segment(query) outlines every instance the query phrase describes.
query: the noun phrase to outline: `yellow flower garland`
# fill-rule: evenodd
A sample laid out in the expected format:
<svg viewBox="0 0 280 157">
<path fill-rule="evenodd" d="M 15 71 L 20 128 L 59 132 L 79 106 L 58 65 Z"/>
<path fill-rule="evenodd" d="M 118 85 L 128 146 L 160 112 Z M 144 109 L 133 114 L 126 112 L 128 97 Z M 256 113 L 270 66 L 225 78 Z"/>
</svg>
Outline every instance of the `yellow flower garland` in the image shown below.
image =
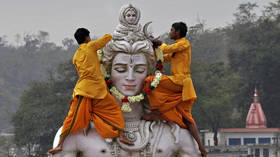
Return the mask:
<svg viewBox="0 0 280 157">
<path fill-rule="evenodd" d="M 151 82 L 151 86 L 155 88 L 157 87 L 162 77 L 162 73 L 161 72 L 157 70 L 155 73 L 156 74 L 154 80 Z"/>
<path fill-rule="evenodd" d="M 130 103 L 139 102 L 144 99 L 144 95 L 141 93 L 135 96 L 129 96 L 127 97 L 125 96 L 121 93 L 114 87 L 113 86 L 110 90 L 110 91 L 117 99 L 122 100 L 122 106 L 121 108 L 123 112 L 131 112 L 132 108 L 131 110 Z M 123 102 L 123 101 L 126 97 L 128 101 L 129 102 Z"/>
</svg>

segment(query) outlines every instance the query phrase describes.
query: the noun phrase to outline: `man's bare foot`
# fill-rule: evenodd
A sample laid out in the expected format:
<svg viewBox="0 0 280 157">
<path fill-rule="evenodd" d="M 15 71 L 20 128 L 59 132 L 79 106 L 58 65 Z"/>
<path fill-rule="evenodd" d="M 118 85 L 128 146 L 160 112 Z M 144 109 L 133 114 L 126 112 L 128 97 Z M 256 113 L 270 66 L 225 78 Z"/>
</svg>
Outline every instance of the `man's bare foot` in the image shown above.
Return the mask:
<svg viewBox="0 0 280 157">
<path fill-rule="evenodd" d="M 206 157 L 208 153 L 203 146 L 202 148 L 200 147 L 199 149 L 201 153 L 201 155 L 202 157 Z"/>
<path fill-rule="evenodd" d="M 150 112 L 152 113 L 144 114 L 141 118 L 141 119 L 151 121 L 155 121 L 160 119 L 160 115 L 156 112 Z"/>
<path fill-rule="evenodd" d="M 131 142 L 123 135 L 125 134 L 120 134 L 119 140 L 123 143 L 124 143 L 128 145 L 133 145 L 135 144 Z"/>
<path fill-rule="evenodd" d="M 57 146 L 57 147 L 48 151 L 48 153 L 52 154 L 53 155 L 57 153 L 58 152 L 62 151 L 62 146 Z"/>
</svg>

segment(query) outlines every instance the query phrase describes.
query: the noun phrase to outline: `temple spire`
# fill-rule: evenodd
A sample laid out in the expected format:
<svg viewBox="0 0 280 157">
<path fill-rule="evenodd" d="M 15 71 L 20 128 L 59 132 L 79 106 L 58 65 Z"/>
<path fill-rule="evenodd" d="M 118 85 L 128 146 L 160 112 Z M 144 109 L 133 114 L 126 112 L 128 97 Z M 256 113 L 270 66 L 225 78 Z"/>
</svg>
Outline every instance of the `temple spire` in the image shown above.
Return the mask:
<svg viewBox="0 0 280 157">
<path fill-rule="evenodd" d="M 254 100 L 253 102 L 255 103 L 259 103 L 258 94 L 257 88 L 255 86 L 254 97 L 253 101 Z"/>
<path fill-rule="evenodd" d="M 263 111 L 260 103 L 259 102 L 258 93 L 257 88 L 255 88 L 253 102 L 250 107 L 246 120 L 246 128 L 265 128 L 267 127 L 266 124 L 267 123 L 266 118 Z"/>
</svg>

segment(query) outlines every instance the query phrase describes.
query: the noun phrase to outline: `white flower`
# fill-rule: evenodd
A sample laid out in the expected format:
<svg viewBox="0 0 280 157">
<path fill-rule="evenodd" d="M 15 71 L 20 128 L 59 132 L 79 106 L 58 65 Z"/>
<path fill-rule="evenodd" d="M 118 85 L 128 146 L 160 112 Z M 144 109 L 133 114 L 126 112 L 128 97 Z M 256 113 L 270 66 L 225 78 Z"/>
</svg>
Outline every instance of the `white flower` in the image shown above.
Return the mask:
<svg viewBox="0 0 280 157">
<path fill-rule="evenodd" d="M 122 107 L 121 108 L 122 111 L 125 112 L 131 112 L 132 108 L 131 110 L 129 103 L 123 103 Z"/>
<path fill-rule="evenodd" d="M 101 60 L 103 56 L 103 52 L 102 49 L 98 49 L 100 50 L 97 50 L 97 54 L 100 61 Z"/>
<path fill-rule="evenodd" d="M 161 79 L 162 75 L 162 73 L 161 72 L 157 70 L 155 73 L 156 75 L 154 79 L 151 84 L 151 86 L 155 87 L 155 89 L 158 85 Z"/>
<path fill-rule="evenodd" d="M 160 59 L 162 63 L 164 60 L 163 56 L 163 52 L 158 48 L 155 50 L 158 62 Z"/>
</svg>

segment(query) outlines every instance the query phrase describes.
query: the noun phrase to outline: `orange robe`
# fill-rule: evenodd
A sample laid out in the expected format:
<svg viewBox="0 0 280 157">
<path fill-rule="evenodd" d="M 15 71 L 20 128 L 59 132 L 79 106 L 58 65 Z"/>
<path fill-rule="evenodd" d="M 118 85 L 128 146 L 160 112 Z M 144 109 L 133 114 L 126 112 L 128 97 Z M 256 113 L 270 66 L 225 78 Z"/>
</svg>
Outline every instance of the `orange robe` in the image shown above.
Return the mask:
<svg viewBox="0 0 280 157">
<path fill-rule="evenodd" d="M 184 128 L 188 127 L 184 123 L 182 118 L 184 118 L 195 125 L 195 122 L 192 117 L 191 113 L 191 109 L 194 101 L 197 97 L 194 88 L 190 75 L 191 55 L 191 49 L 189 41 L 185 38 L 181 38 L 176 40 L 174 44 L 169 45 L 163 44 L 159 47 L 164 53 L 164 62 L 171 62 L 171 76 L 167 76 L 163 75 L 158 85 L 152 92 L 148 97 L 151 106 L 151 110 L 158 110 L 160 113 L 163 119 L 173 122 Z M 145 82 L 145 89 L 149 86 L 155 76 L 149 76 Z"/>
<path fill-rule="evenodd" d="M 66 136 L 80 130 L 84 129 L 89 124 L 90 120 L 93 120 L 95 127 L 101 136 L 105 138 L 113 138 L 119 136 L 119 130 L 123 130 L 125 126 L 124 120 L 120 106 L 113 96 L 108 92 L 106 84 L 100 69 L 100 63 L 98 59 L 97 50 L 102 48 L 111 40 L 112 36 L 107 34 L 102 37 L 94 41 L 90 41 L 89 43 L 84 43 L 80 45 L 73 58 L 73 63 L 79 75 L 79 78 L 74 89 L 73 98 L 70 104 L 70 109 L 66 118 L 63 123 L 62 132 L 61 136 Z"/>
<path fill-rule="evenodd" d="M 81 44 L 74 55 L 73 60 L 73 64 L 74 64 L 79 76 L 79 78 L 74 89 L 73 96 L 81 95 L 87 97 L 98 99 L 103 99 L 107 94 L 107 86 L 101 71 L 100 68 L 101 65 L 96 51 L 102 48 L 110 41 L 112 37 L 110 34 L 107 34 L 102 37 L 94 41 L 90 41 L 89 43 L 85 43 Z"/>
</svg>

